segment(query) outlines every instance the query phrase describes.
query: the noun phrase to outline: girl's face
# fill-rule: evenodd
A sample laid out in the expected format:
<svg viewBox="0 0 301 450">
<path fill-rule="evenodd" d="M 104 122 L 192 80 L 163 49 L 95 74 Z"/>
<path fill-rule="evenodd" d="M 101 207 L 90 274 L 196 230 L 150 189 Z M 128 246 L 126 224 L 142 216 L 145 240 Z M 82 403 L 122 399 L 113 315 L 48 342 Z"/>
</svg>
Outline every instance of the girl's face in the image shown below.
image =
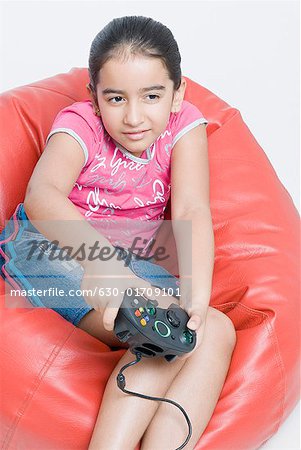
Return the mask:
<svg viewBox="0 0 301 450">
<path fill-rule="evenodd" d="M 165 129 L 169 120 L 170 112 L 179 112 L 184 95 L 186 83 L 183 77 L 181 87 L 175 92 L 173 83 L 160 59 L 137 56 L 129 58 L 126 62 L 116 59 L 112 59 L 106 62 L 99 72 L 99 82 L 97 86 L 97 99 L 103 124 L 110 136 L 134 155 L 139 157 L 144 150 L 152 144 Z"/>
</svg>

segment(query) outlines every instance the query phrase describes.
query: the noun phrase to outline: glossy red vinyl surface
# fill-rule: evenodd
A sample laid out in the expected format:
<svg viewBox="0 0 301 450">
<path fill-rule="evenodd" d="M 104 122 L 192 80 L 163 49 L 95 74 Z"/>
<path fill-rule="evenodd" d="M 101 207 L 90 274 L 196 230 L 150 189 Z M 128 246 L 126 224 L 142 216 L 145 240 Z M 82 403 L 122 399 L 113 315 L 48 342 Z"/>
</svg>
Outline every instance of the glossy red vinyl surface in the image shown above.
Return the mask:
<svg viewBox="0 0 301 450">
<path fill-rule="evenodd" d="M 299 399 L 299 261 L 299 216 L 290 196 L 278 178 L 269 160 L 245 123 L 239 111 L 226 103 L 213 93 L 187 78 L 188 85 L 185 98 L 198 106 L 210 123 L 207 127 L 210 171 L 210 198 L 215 240 L 215 259 L 211 305 L 229 315 L 237 330 L 237 343 L 227 378 L 214 413 L 196 448 L 217 450 L 234 449 L 245 450 L 257 448 L 275 433 Z M 72 325 L 52 310 L 37 308 L 24 308 L 26 299 L 13 299 L 16 309 L 5 307 L 5 288 L 1 281 L 1 329 L 0 334 L 1 364 L 1 445 L 3 449 L 16 449 L 71 450 L 87 448 L 107 380 L 125 350 L 112 351 L 108 346 Z M 0 181 L 0 231 L 18 203 L 24 200 L 25 189 L 34 167 L 44 147 L 46 137 L 57 112 L 71 103 L 88 98 L 86 87 L 88 76 L 86 68 L 74 68 L 69 72 L 5 92 L 0 97 L 1 124 Z M 161 238 L 165 243 L 171 237 L 162 233 Z"/>
</svg>

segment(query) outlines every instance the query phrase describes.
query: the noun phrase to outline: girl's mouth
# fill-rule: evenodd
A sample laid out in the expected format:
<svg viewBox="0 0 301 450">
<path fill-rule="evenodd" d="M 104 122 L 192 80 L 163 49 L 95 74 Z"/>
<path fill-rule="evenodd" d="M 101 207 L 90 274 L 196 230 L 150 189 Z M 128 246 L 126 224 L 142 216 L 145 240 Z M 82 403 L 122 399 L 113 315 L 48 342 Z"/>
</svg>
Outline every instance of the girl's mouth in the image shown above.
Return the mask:
<svg viewBox="0 0 301 450">
<path fill-rule="evenodd" d="M 145 130 L 145 131 L 137 133 L 124 133 L 129 139 L 134 140 L 138 140 L 142 139 L 149 130 Z"/>
</svg>

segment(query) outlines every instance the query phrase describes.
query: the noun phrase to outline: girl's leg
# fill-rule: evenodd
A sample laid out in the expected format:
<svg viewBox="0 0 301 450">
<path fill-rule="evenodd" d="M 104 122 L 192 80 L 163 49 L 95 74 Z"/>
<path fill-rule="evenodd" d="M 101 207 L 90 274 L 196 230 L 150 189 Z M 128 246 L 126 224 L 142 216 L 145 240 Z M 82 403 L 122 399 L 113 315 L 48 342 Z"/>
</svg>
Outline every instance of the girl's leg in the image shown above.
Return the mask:
<svg viewBox="0 0 301 450">
<path fill-rule="evenodd" d="M 101 313 L 93 309 L 87 313 L 78 323 L 77 327 L 85 331 L 110 347 L 120 347 L 127 348 L 129 347 L 127 343 L 122 343 L 115 335 L 112 331 L 107 331 L 104 327 Z M 134 354 L 132 358 L 135 358 Z"/>
<path fill-rule="evenodd" d="M 121 367 L 131 361 L 135 361 L 135 356 L 128 350 L 119 361 L 107 383 L 100 409 L 89 446 L 89 450 L 134 450 L 159 406 L 159 402 L 148 400 L 125 394 L 117 386 L 116 378 Z M 126 380 L 126 388 L 133 391 L 155 397 L 163 397 L 185 361 L 179 360 L 169 363 L 163 358 L 143 358 L 137 365 L 128 368 L 124 373 Z M 77 326 L 109 345 L 129 348 L 127 344 L 123 344 L 114 336 L 113 332 L 108 332 L 103 328 L 102 319 L 102 314 L 94 310 L 88 313 Z M 166 296 L 156 297 L 161 307 L 165 308 L 176 301 L 174 297 Z"/>
<path fill-rule="evenodd" d="M 189 450 L 194 448 L 205 429 L 212 415 L 221 392 L 227 374 L 236 340 L 235 330 L 231 320 L 224 314 L 215 309 L 209 307 L 202 345 L 187 359 L 164 397 L 177 401 L 186 411 L 192 423 L 192 436 L 185 449 Z M 182 413 L 173 405 L 162 402 L 143 436 L 141 450 L 173 450 L 182 444 L 188 433 L 188 426 Z"/>
<path fill-rule="evenodd" d="M 125 394 L 117 387 L 116 378 L 120 368 L 128 362 L 135 360 L 135 356 L 128 350 L 120 360 L 108 380 L 95 426 L 89 446 L 89 450 L 134 450 L 158 408 L 159 402 L 148 400 Z M 148 358 L 142 358 L 142 360 L 136 365 L 127 369 L 124 373 L 126 380 L 126 388 L 133 391 L 151 396 L 164 397 L 173 380 L 184 363 L 184 361 L 176 361 L 169 363 L 165 360 L 161 358 L 152 359 Z M 156 447 L 151 446 L 152 450 Z"/>
<path fill-rule="evenodd" d="M 188 360 L 177 360 L 168 364 L 163 358 L 153 359 L 144 358 L 136 365 L 127 369 L 125 373 L 127 389 L 152 396 L 172 398 L 184 407 L 190 418 L 193 428 L 193 434 L 186 448 L 193 448 L 206 426 L 214 410 L 227 373 L 236 339 L 235 331 L 231 320 L 224 314 L 209 306 L 203 343 Z M 152 401 L 124 394 L 117 386 L 116 377 L 121 367 L 136 358 L 129 350 L 121 359 L 108 380 L 101 406 L 90 443 L 89 450 L 120 450 L 133 450 L 143 435 L 142 449 L 159 450 L 176 449 L 186 438 L 188 427 L 183 415 L 174 405 Z M 103 340 L 102 336 L 97 336 L 98 324 L 101 319 L 100 313 L 95 312 L 94 316 L 90 313 L 90 328 L 85 327 L 86 331 Z M 170 305 L 170 300 L 165 297 L 166 306 Z"/>
</svg>

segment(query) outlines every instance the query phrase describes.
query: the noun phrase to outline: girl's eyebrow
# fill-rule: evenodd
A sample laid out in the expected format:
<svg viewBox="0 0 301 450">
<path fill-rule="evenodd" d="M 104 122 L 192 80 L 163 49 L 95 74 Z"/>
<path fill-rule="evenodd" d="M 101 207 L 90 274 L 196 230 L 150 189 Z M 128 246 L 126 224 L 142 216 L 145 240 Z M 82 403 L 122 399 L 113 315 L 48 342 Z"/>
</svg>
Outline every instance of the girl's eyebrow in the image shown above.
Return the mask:
<svg viewBox="0 0 301 450">
<path fill-rule="evenodd" d="M 152 86 L 151 86 L 139 89 L 139 92 L 145 92 L 153 90 L 159 90 L 163 91 L 166 90 L 165 86 L 161 85 L 154 85 Z M 105 88 L 107 89 L 102 90 L 102 94 L 104 95 L 116 93 L 121 94 L 126 94 L 126 92 L 121 90 L 109 88 Z"/>
</svg>

